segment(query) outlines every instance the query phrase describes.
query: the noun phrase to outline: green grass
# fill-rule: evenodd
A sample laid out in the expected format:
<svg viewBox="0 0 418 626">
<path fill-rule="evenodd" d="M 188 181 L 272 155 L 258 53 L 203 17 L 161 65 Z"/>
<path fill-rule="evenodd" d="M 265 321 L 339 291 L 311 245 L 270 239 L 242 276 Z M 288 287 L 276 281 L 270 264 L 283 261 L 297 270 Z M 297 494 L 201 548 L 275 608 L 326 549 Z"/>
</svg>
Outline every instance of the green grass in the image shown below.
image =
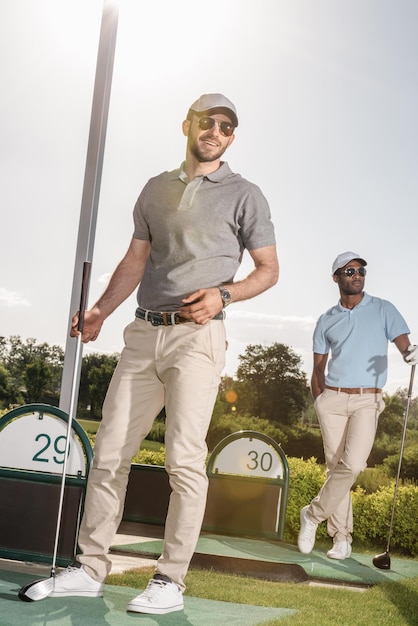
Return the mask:
<svg viewBox="0 0 418 626">
<path fill-rule="evenodd" d="M 95 420 L 81 419 L 77 419 L 78 423 L 82 426 L 86 433 L 95 435 L 96 434 L 100 424 L 100 422 Z"/>
<path fill-rule="evenodd" d="M 144 439 L 141 445 L 141 450 L 148 450 L 152 451 L 159 452 L 162 447 L 165 445 L 161 443 L 161 442 L 148 440 Z"/>
<path fill-rule="evenodd" d="M 337 626 L 410 626 L 418 624 L 418 578 L 408 579 L 400 583 L 383 583 L 360 592 L 346 588 L 312 587 L 304 583 L 295 584 L 263 581 L 256 579 L 223 574 L 202 570 L 190 570 L 186 578 L 187 589 L 185 595 L 222 601 L 262 606 L 294 609 L 298 612 L 292 616 L 267 622 L 263 622 L 263 626 Z M 141 589 L 145 588 L 149 579 L 154 573 L 154 568 L 141 568 L 121 574 L 110 575 L 107 580 L 107 584 L 118 585 Z"/>
</svg>

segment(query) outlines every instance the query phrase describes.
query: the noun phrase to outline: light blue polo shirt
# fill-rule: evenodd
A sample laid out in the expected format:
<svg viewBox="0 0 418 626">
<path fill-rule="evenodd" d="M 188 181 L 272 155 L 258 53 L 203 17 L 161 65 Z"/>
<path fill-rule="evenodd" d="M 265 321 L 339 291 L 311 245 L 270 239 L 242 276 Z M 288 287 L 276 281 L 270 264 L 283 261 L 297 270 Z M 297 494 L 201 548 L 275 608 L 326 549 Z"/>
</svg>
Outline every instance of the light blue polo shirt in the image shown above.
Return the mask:
<svg viewBox="0 0 418 626">
<path fill-rule="evenodd" d="M 327 385 L 338 387 L 372 387 L 383 388 L 387 379 L 387 357 L 388 341 L 392 341 L 402 334 L 409 334 L 410 331 L 404 319 L 393 304 L 388 301 L 365 294 L 362 301 L 351 310 L 343 307 L 340 302 L 325 312 L 318 320 L 313 337 L 313 351 L 318 354 L 328 354 L 331 350 L 331 357 L 327 364 L 328 368 L 325 380 Z"/>
</svg>

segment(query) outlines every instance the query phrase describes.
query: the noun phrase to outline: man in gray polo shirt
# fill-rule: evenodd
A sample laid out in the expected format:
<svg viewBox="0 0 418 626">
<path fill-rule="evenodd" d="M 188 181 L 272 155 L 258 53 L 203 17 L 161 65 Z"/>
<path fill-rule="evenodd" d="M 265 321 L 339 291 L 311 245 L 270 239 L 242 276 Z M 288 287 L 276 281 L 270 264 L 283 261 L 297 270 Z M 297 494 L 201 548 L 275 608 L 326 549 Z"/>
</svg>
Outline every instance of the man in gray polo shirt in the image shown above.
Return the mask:
<svg viewBox="0 0 418 626">
<path fill-rule="evenodd" d="M 145 591 L 129 603 L 128 611 L 160 614 L 183 609 L 184 580 L 200 531 L 206 504 L 207 482 L 205 461 L 207 453 L 205 441 L 225 360 L 226 341 L 223 321 L 227 304 L 251 298 L 272 287 L 279 280 L 274 231 L 267 202 L 258 187 L 233 173 L 221 157 L 234 140 L 238 119 L 234 104 L 221 94 L 205 94 L 192 104 L 182 128 L 187 141 L 186 158 L 179 169 L 161 174 L 147 182 L 134 208 L 134 232 L 127 253 L 115 270 L 105 291 L 98 301 L 85 315 L 82 341 L 96 341 L 105 319 L 138 287 L 136 317 L 124 331 L 125 346 L 111 382 L 103 408 L 103 416 L 96 440 L 94 464 L 89 476 L 85 509 L 79 536 L 80 553 L 77 562 L 56 576 L 51 596 L 101 596 L 110 565 L 107 552 L 121 519 L 131 460 L 161 409 L 166 408 L 166 465 L 172 490 L 166 522 L 163 552 L 157 563 L 156 573 Z M 253 259 L 254 269 L 245 279 L 233 282 L 245 248 Z M 75 314 L 71 334 L 76 337 L 78 318 Z"/>
<path fill-rule="evenodd" d="M 381 392 L 387 380 L 387 357 L 388 341 L 394 342 L 408 364 L 412 365 L 418 361 L 418 347 L 410 344 L 408 327 L 402 316 L 390 302 L 368 295 L 364 290 L 367 263 L 359 254 L 348 251 L 337 256 L 332 267 L 333 280 L 339 287 L 340 301 L 319 317 L 313 337 L 314 363 L 311 385 L 315 408 L 321 428 L 328 477 L 318 495 L 306 506 L 302 508 L 300 517 L 301 525 L 298 541 L 299 550 L 303 553 L 310 553 L 314 546 L 316 530 L 319 523 L 327 519 L 327 532 L 333 539 L 333 547 L 326 553 L 329 558 L 343 560 L 350 557 L 353 525 L 352 506 L 350 490 L 360 472 L 364 470 L 374 441 L 379 416 L 385 407 Z"/>
</svg>

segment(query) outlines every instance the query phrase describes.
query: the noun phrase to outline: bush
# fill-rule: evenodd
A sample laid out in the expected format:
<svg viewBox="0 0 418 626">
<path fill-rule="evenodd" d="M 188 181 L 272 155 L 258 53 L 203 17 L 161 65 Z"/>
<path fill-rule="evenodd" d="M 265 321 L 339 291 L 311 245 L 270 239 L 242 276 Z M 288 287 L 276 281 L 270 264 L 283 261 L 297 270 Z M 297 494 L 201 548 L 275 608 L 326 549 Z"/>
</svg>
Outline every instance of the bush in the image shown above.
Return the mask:
<svg viewBox="0 0 418 626">
<path fill-rule="evenodd" d="M 288 462 L 290 475 L 289 488 L 289 495 L 286 516 L 286 520 L 284 538 L 295 540 L 299 532 L 300 522 L 300 509 L 307 504 L 317 495 L 325 480 L 326 474 L 324 468 L 317 463 L 316 459 L 312 457 L 306 461 L 300 458 L 288 457 Z M 325 538 L 327 534 L 325 523 L 318 526 L 317 538 Z"/>
<path fill-rule="evenodd" d="M 393 527 L 393 531 L 391 545 L 400 550 L 415 557 L 418 556 L 418 524 L 417 520 L 418 504 L 418 490 L 416 486 L 412 485 L 402 485 L 398 490 Z M 393 503 L 392 495 L 391 499 Z"/>
<path fill-rule="evenodd" d="M 164 422 L 155 421 L 152 427 L 150 432 L 147 436 L 146 439 L 151 441 L 155 441 L 160 442 L 164 444 L 166 427 Z"/>
<path fill-rule="evenodd" d="M 270 421 L 246 415 L 242 415 L 238 416 L 233 414 L 228 414 L 212 422 L 206 439 L 209 450 L 213 450 L 218 443 L 227 436 L 241 430 L 251 430 L 262 433 L 270 437 L 282 447 L 287 442 L 287 437 L 283 430 L 279 428 Z"/>
<path fill-rule="evenodd" d="M 361 488 L 357 488 L 353 494 L 354 538 L 362 542 L 382 545 L 386 546 L 387 542 L 394 495 L 394 485 L 393 480 L 391 485 L 383 488 L 372 494 L 366 494 Z M 400 485 L 398 489 L 391 542 L 391 547 L 403 553 L 414 557 L 418 555 L 418 524 L 417 520 L 418 502 L 418 487 L 411 485 Z"/>
<path fill-rule="evenodd" d="M 379 466 L 371 468 L 367 468 L 362 472 L 359 475 L 353 488 L 360 487 L 367 493 L 372 493 L 377 491 L 381 488 L 392 484 L 392 479 L 385 467 Z"/>
<path fill-rule="evenodd" d="M 286 429 L 286 437 L 287 441 L 283 447 L 285 454 L 290 457 L 302 458 L 306 460 L 315 457 L 319 463 L 325 463 L 321 432 L 318 428 L 293 426 L 295 427 Z"/>
<path fill-rule="evenodd" d="M 416 444 L 405 448 L 402 459 L 401 469 L 400 478 L 414 481 L 418 481 L 418 445 Z M 397 454 L 391 455 L 384 460 L 383 465 L 387 469 L 391 476 L 396 476 L 398 471 L 399 461 L 399 451 Z"/>
<path fill-rule="evenodd" d="M 144 449 L 139 451 L 132 459 L 132 463 L 141 464 L 145 464 L 161 466 L 165 466 L 165 448 L 161 447 L 159 451 L 153 451 Z"/>
<path fill-rule="evenodd" d="M 353 540 L 368 547 L 386 546 L 388 536 L 394 493 L 394 480 L 390 479 L 390 484 L 380 487 L 374 493 L 368 493 L 359 483 L 352 492 L 354 525 Z M 318 464 L 315 458 L 311 458 L 306 461 L 302 459 L 290 457 L 288 461 L 290 473 L 289 496 L 286 517 L 284 540 L 295 542 L 300 528 L 300 509 L 311 501 L 317 494 L 325 481 L 326 475 L 324 467 Z M 403 483 L 398 487 L 397 497 L 391 543 L 391 547 L 399 552 L 412 557 L 418 556 L 418 486 Z M 317 539 L 321 541 L 327 538 L 326 521 L 318 526 Z M 387 478 L 382 469 L 370 473 L 370 485 L 379 476 Z M 360 482 L 367 484 L 364 472 Z"/>
</svg>

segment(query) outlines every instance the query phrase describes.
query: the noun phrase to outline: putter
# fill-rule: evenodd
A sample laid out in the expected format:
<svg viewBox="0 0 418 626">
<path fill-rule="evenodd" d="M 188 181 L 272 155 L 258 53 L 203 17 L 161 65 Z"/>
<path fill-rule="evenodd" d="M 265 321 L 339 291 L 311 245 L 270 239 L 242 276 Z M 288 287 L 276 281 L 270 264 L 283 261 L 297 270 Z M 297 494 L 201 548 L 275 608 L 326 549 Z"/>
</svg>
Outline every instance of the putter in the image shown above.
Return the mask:
<svg viewBox="0 0 418 626">
<path fill-rule="evenodd" d="M 395 484 L 394 495 L 391 514 L 387 545 L 385 552 L 375 556 L 372 561 L 374 566 L 379 569 L 386 570 L 390 570 L 391 563 L 390 554 L 390 544 L 392 533 L 396 501 L 401 468 L 404 445 L 405 441 L 408 418 L 413 385 L 416 364 L 412 365 L 405 414 L 403 430 L 397 474 Z"/>
<path fill-rule="evenodd" d="M 29 602 L 42 600 L 49 596 L 54 587 L 54 580 L 56 572 L 56 565 L 64 496 L 67 465 L 71 433 L 72 423 L 76 416 L 77 402 L 77 395 L 76 390 L 77 386 L 76 373 L 78 371 L 81 354 L 81 340 L 84 322 L 84 315 L 86 306 L 87 292 L 91 266 L 91 262 L 84 262 L 79 313 L 79 319 L 77 327 L 79 331 L 78 335 L 70 400 L 70 405 L 66 436 L 66 441 L 60 491 L 56 529 L 51 571 L 49 579 L 42 579 L 31 582 L 24 586 L 19 590 L 18 597 L 23 601 Z"/>
</svg>

